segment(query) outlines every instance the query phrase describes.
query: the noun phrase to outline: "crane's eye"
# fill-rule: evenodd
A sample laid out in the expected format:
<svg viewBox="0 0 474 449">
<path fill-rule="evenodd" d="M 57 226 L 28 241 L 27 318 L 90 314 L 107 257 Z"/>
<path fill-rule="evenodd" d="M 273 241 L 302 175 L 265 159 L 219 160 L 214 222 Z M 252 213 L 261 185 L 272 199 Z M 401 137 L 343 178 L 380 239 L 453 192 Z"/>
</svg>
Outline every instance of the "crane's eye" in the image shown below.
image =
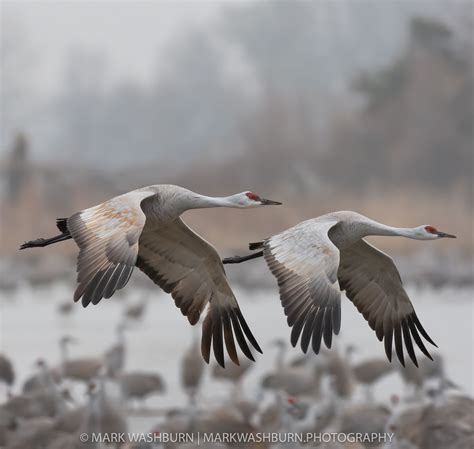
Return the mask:
<svg viewBox="0 0 474 449">
<path fill-rule="evenodd" d="M 436 228 L 432 226 L 428 225 L 429 226 L 425 226 L 425 229 L 428 233 L 435 234 L 438 232 Z"/>
<path fill-rule="evenodd" d="M 248 198 L 254 201 L 259 201 L 260 199 L 260 197 L 256 194 L 252 192 L 247 192 L 246 195 Z"/>
</svg>

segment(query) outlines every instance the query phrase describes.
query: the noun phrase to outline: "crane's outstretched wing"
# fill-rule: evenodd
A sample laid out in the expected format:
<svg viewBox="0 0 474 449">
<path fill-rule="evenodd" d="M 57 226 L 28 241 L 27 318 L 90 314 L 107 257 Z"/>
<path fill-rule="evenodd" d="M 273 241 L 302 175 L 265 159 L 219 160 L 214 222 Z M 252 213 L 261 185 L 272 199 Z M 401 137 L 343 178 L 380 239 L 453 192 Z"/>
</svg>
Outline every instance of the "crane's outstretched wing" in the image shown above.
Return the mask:
<svg viewBox="0 0 474 449">
<path fill-rule="evenodd" d="M 268 266 L 278 281 L 280 297 L 289 326 L 293 328 L 291 334 L 291 343 L 295 347 L 301 335 L 301 349 L 306 353 L 310 342 L 315 353 L 319 353 L 322 336 L 327 347 L 331 347 L 333 334 L 339 334 L 341 320 L 340 299 L 341 294 L 338 283 L 337 274 L 339 263 L 339 250 L 328 237 L 329 230 L 339 222 L 335 220 L 327 221 L 308 220 L 265 241 L 263 253 Z"/>
<path fill-rule="evenodd" d="M 78 212 L 67 219 L 67 228 L 80 249 L 77 264 L 77 280 L 79 284 L 74 294 L 74 301 L 78 301 L 82 296 L 82 303 L 85 308 L 89 303 L 98 304 L 102 298 L 110 298 L 116 290 L 123 288 L 127 283 L 133 271 L 138 251 L 138 241 L 146 220 L 146 216 L 141 208 L 141 201 L 146 198 L 152 196 L 154 192 L 140 191 L 133 191 L 114 198 L 94 207 Z"/>
<path fill-rule="evenodd" d="M 375 332 L 380 341 L 384 340 L 386 355 L 391 361 L 392 353 L 392 343 L 394 339 L 396 352 L 400 362 L 404 367 L 403 340 L 409 356 L 415 365 L 418 366 L 413 345 L 412 338 L 424 354 L 431 359 L 431 355 L 427 350 L 421 338 L 420 333 L 427 341 L 436 346 L 422 326 L 416 314 L 412 304 L 403 287 L 399 273 L 392 259 L 388 256 L 363 240 L 361 240 L 341 251 L 341 259 L 338 273 L 338 277 L 341 289 L 346 290 L 346 295 L 355 305 Z"/>
<path fill-rule="evenodd" d="M 165 291 L 171 294 L 177 306 L 193 326 L 198 321 L 205 306 L 209 303 L 209 308 L 203 323 L 201 349 L 204 359 L 209 362 L 211 342 L 216 359 L 221 366 L 225 366 L 223 346 L 224 341 L 230 358 L 234 363 L 239 364 L 234 339 L 234 335 L 242 351 L 249 359 L 254 360 L 245 336 L 257 351 L 262 352 L 243 317 L 236 299 L 227 281 L 223 265 L 215 248 L 195 233 L 179 218 L 169 225 L 155 229 L 145 226 L 139 241 L 139 248 L 137 266 Z"/>
</svg>

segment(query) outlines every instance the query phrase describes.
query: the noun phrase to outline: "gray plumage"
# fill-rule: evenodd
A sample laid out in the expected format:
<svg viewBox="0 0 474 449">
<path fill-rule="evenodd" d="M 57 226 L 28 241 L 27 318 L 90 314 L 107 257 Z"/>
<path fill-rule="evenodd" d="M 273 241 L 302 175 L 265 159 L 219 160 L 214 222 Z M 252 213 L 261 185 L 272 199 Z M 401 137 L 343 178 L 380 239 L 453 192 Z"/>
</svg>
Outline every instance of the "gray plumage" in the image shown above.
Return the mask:
<svg viewBox="0 0 474 449">
<path fill-rule="evenodd" d="M 88 382 L 95 378 L 99 373 L 104 364 L 103 359 L 91 357 L 84 357 L 73 359 L 69 359 L 68 348 L 69 344 L 75 341 L 71 336 L 65 336 L 60 339 L 61 361 L 61 373 L 62 377 L 78 381 Z"/>
<path fill-rule="evenodd" d="M 353 374 L 358 382 L 362 384 L 370 385 L 374 383 L 384 376 L 393 371 L 390 364 L 388 364 L 386 360 L 382 359 L 369 359 L 358 363 L 352 367 Z"/>
<path fill-rule="evenodd" d="M 193 338 L 192 344 L 185 353 L 182 359 L 180 375 L 181 384 L 183 388 L 189 396 L 191 403 L 194 403 L 195 398 L 202 381 L 204 370 L 204 363 L 199 351 L 199 346 L 198 341 Z"/>
<path fill-rule="evenodd" d="M 117 339 L 116 343 L 107 350 L 104 354 L 104 361 L 106 369 L 107 375 L 112 378 L 116 377 L 123 371 L 125 363 L 126 353 L 126 344 L 124 332 L 126 328 L 125 324 L 121 322 L 118 325 L 116 329 Z"/>
<path fill-rule="evenodd" d="M 208 362 L 212 345 L 217 362 L 224 366 L 224 341 L 231 361 L 239 364 L 234 337 L 247 358 L 254 360 L 247 341 L 257 350 L 261 351 L 242 314 L 236 299 L 228 283 L 222 263 L 215 248 L 191 230 L 179 217 L 182 213 L 190 209 L 217 207 L 250 208 L 280 203 L 263 199 L 251 192 L 244 192 L 227 197 L 207 197 L 177 186 L 169 185 L 153 185 L 129 192 L 77 213 L 66 219 L 58 219 L 57 224 L 62 234 L 49 239 L 39 239 L 22 244 L 21 249 L 44 246 L 73 238 L 79 248 L 77 286 L 74 296 L 75 301 L 81 300 L 84 307 L 90 304 L 98 304 L 102 298 L 110 298 L 116 290 L 124 288 L 136 266 L 174 298 L 176 305 L 192 324 L 196 324 L 207 305 L 208 311 L 204 320 L 201 349 L 204 359 Z"/>
<path fill-rule="evenodd" d="M 136 320 L 140 320 L 143 316 L 146 310 L 146 307 L 148 302 L 148 298 L 146 295 L 140 302 L 133 304 L 129 305 L 124 312 L 125 317 L 131 319 Z"/>
<path fill-rule="evenodd" d="M 159 374 L 140 372 L 128 372 L 130 373 L 125 373 L 120 376 L 120 383 L 123 395 L 127 399 L 135 399 L 142 400 L 151 395 L 156 394 L 162 394 L 165 390 L 165 386 L 164 382 Z"/>
<path fill-rule="evenodd" d="M 294 347 L 300 339 L 303 352 L 307 352 L 310 342 L 314 352 L 319 353 L 322 340 L 329 349 L 332 343 L 332 335 L 339 333 L 341 321 L 340 300 L 341 290 L 345 290 L 347 296 L 354 304 L 375 332 L 378 339 L 384 342 L 387 357 L 391 361 L 393 341 L 399 361 L 404 365 L 403 344 L 413 364 L 418 365 L 414 349 L 415 343 L 427 357 L 431 357 L 421 337 L 436 346 L 421 324 L 403 286 L 399 273 L 392 259 L 365 241 L 364 237 L 371 235 L 402 236 L 422 240 L 430 240 L 454 236 L 436 230 L 433 226 L 425 225 L 414 228 L 397 228 L 381 224 L 354 212 L 344 211 L 330 213 L 301 223 L 261 242 L 250 244 L 250 249 L 262 249 L 261 253 L 257 253 L 253 256 L 263 255 L 270 269 L 278 281 L 281 302 L 291 330 L 291 342 Z M 247 256 L 242 258 L 231 258 L 223 262 L 235 263 L 252 258 Z"/>
</svg>

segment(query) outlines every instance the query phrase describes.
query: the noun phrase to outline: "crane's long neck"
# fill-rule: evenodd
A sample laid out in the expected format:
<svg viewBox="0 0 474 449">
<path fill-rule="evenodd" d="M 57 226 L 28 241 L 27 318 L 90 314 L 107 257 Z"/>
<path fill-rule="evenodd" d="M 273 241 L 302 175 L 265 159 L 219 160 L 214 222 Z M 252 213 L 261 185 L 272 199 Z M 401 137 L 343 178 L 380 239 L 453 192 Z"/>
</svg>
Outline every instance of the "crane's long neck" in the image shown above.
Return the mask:
<svg viewBox="0 0 474 449">
<path fill-rule="evenodd" d="M 285 345 L 281 345 L 278 347 L 275 364 L 277 372 L 281 372 L 283 371 L 285 366 L 285 361 L 286 347 Z"/>
<path fill-rule="evenodd" d="M 61 366 L 63 370 L 65 365 L 68 361 L 69 356 L 68 347 L 68 343 L 64 341 L 60 343 Z"/>
<path fill-rule="evenodd" d="M 235 208 L 239 207 L 236 201 L 235 195 L 230 196 L 226 197 L 211 197 L 194 193 L 185 203 L 186 210 L 191 209 L 211 208 L 218 207 L 226 207 Z"/>
<path fill-rule="evenodd" d="M 370 220 L 364 227 L 364 233 L 363 237 L 371 235 L 384 236 L 399 236 L 408 238 L 417 239 L 416 228 L 406 228 L 394 227 L 390 226 Z"/>
<path fill-rule="evenodd" d="M 120 346 L 125 346 L 125 332 L 123 327 L 121 326 L 120 325 L 117 329 L 116 333 L 117 337 L 117 344 Z"/>
</svg>

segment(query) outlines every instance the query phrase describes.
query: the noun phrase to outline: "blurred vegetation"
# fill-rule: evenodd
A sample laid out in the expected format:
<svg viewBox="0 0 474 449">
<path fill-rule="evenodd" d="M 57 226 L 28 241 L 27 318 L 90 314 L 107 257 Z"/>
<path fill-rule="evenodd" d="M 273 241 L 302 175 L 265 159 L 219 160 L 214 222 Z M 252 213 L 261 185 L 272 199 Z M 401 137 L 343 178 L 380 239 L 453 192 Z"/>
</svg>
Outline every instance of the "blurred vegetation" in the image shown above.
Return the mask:
<svg viewBox="0 0 474 449">
<path fill-rule="evenodd" d="M 334 141 L 326 159 L 324 174 L 329 181 L 335 181 L 340 187 L 372 188 L 375 182 L 382 188 L 392 189 L 399 185 L 438 190 L 463 187 L 467 190 L 472 179 L 474 104 L 472 54 L 456 46 L 450 30 L 443 24 L 415 17 L 411 22 L 409 42 L 401 57 L 387 68 L 375 73 L 365 73 L 356 80 L 354 86 L 364 99 L 365 107 L 360 113 L 336 124 Z M 351 158 L 344 170 L 340 163 L 349 149 L 358 156 Z"/>
</svg>

